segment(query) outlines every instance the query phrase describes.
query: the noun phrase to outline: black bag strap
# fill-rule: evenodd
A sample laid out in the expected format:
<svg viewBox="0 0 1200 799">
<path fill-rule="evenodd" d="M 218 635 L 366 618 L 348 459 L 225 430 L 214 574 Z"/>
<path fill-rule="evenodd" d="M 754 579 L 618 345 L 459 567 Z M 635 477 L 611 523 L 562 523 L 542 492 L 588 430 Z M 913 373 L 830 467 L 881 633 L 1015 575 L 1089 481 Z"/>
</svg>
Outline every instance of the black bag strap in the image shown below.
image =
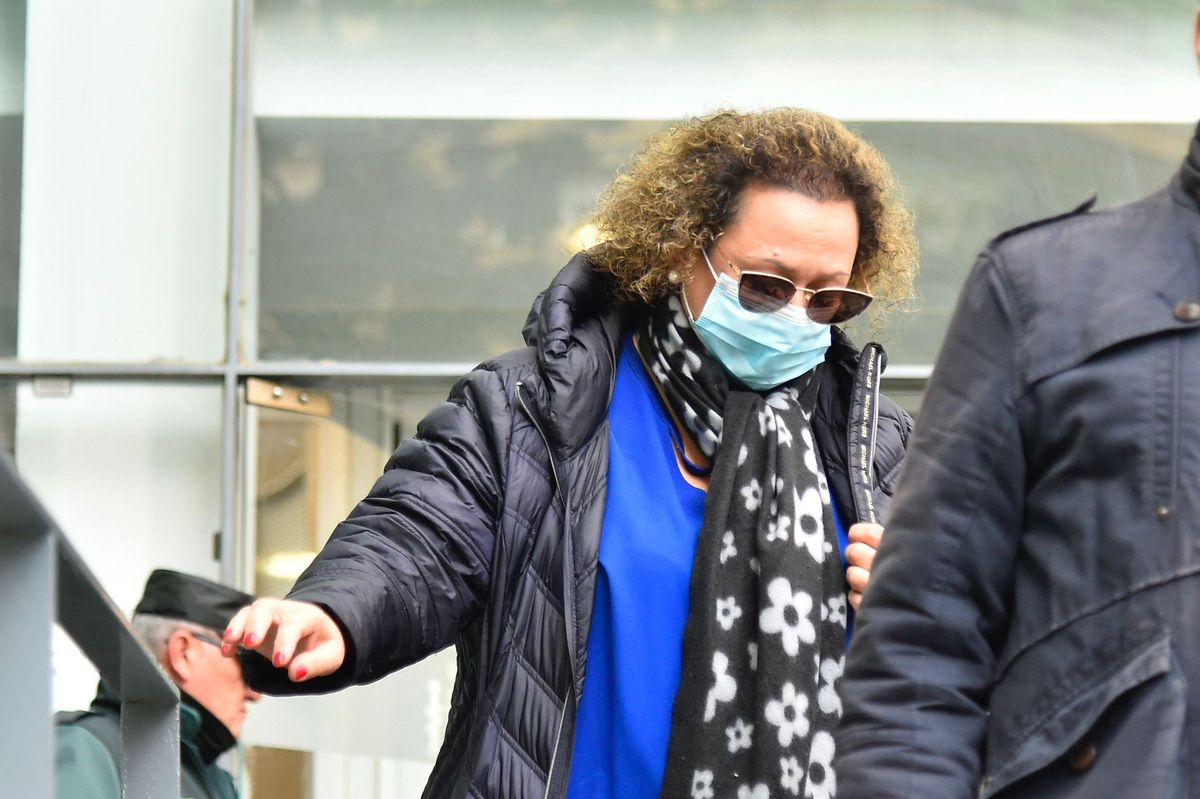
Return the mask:
<svg viewBox="0 0 1200 799">
<path fill-rule="evenodd" d="M 852 498 L 858 521 L 873 523 L 879 523 L 874 498 L 873 466 L 878 424 L 878 410 L 881 374 L 886 365 L 886 355 L 881 344 L 871 342 L 864 347 L 860 355 L 851 392 L 850 411 L 847 428 L 847 445 L 849 473 Z"/>
</svg>

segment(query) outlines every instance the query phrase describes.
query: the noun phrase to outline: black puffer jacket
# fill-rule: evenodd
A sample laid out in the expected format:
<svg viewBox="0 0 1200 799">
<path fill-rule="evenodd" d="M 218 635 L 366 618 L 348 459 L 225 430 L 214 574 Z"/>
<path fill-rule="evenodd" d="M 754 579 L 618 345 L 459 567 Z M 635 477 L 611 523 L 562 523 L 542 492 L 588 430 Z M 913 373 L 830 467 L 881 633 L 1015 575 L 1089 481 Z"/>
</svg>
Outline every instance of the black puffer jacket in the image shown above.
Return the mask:
<svg viewBox="0 0 1200 799">
<path fill-rule="evenodd" d="M 319 692 L 374 680 L 454 643 L 458 650 L 458 673 L 445 740 L 425 794 L 431 797 L 562 797 L 567 786 L 577 702 L 583 688 L 606 487 L 609 441 L 607 415 L 620 343 L 630 321 L 613 308 L 609 281 L 576 256 L 535 304 L 524 334 L 529 346 L 484 364 L 457 383 L 448 400 L 423 419 L 414 438 L 401 444 L 368 496 L 338 528 L 289 596 L 324 605 L 342 626 L 351 648 L 346 664 L 334 675 L 294 686 L 259 658 L 248 666 L 251 683 L 269 693 Z M 842 518 L 853 521 L 846 462 L 846 416 L 856 357 L 853 347 L 841 337 L 830 354 L 814 427 Z M 887 504 L 912 422 L 900 408 L 883 399 L 875 455 L 876 503 Z"/>
</svg>

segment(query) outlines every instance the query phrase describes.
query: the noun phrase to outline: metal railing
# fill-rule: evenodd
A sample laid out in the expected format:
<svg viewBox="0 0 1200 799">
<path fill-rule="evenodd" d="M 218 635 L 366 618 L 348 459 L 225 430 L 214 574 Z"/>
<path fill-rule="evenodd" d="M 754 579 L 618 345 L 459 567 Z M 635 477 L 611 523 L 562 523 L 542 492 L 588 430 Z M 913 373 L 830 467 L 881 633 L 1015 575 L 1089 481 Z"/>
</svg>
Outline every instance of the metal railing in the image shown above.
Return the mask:
<svg viewBox="0 0 1200 799">
<path fill-rule="evenodd" d="M 56 620 L 98 669 L 101 677 L 121 700 L 121 761 L 119 765 L 123 797 L 143 799 L 178 797 L 180 782 L 179 725 L 179 691 L 136 637 L 130 625 L 19 474 L 11 458 L 0 451 L 0 639 L 6 651 L 0 657 L 0 772 L 5 796 L 53 798 L 53 749 L 51 634 Z"/>
</svg>

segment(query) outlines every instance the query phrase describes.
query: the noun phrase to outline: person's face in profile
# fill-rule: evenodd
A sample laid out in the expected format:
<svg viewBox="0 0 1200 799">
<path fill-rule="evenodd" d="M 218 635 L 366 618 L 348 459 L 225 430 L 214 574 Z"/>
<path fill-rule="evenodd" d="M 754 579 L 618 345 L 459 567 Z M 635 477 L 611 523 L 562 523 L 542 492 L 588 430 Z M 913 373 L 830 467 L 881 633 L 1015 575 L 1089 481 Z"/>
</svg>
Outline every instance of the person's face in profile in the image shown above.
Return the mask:
<svg viewBox="0 0 1200 799">
<path fill-rule="evenodd" d="M 199 635 L 186 630 L 177 630 L 172 636 L 168 646 L 178 685 L 200 703 L 230 730 L 235 737 L 240 737 L 247 711 L 246 703 L 257 701 L 261 695 L 247 687 L 238 659 L 222 657 L 218 635 Z"/>
</svg>

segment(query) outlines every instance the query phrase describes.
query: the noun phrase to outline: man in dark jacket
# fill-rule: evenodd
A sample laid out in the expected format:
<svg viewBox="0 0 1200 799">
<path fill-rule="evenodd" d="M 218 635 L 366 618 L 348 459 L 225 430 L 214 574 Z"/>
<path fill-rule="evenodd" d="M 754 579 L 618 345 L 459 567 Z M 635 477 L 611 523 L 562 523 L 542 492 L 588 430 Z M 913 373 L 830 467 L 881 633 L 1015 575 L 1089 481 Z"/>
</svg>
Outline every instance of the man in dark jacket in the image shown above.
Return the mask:
<svg viewBox="0 0 1200 799">
<path fill-rule="evenodd" d="M 928 389 L 842 680 L 844 714 L 837 740 L 840 799 L 999 797 L 1179 797 L 1200 795 L 1200 626 L 1200 412 L 1200 138 L 1195 138 L 1180 172 L 1167 188 L 1138 203 L 1092 214 L 1085 209 L 1003 234 L 984 251 L 964 290 Z"/>
<path fill-rule="evenodd" d="M 181 796 L 193 799 L 237 799 L 233 778 L 216 763 L 216 758 L 236 744 L 245 716 L 245 702 L 257 700 L 259 695 L 247 687 L 237 663 L 219 656 L 219 636 L 228 621 L 252 596 L 206 579 L 169 570 L 156 570 L 151 574 L 132 618 L 133 627 L 181 692 L 180 719 Z M 102 682 L 96 697 L 88 711 L 60 713 L 56 720 L 56 796 L 60 799 L 120 799 L 121 791 L 119 775 L 120 729 L 120 702 Z"/>
</svg>

